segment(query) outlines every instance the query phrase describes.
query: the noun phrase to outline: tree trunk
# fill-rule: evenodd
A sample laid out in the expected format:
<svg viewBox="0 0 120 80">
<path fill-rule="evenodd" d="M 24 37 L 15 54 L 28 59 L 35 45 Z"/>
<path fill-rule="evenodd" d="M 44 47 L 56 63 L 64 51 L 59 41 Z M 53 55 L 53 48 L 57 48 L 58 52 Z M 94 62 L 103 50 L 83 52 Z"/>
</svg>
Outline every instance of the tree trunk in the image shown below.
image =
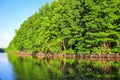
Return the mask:
<svg viewBox="0 0 120 80">
<path fill-rule="evenodd" d="M 108 50 L 109 46 L 108 42 L 104 42 L 102 45 L 103 49 L 104 49 L 104 53 L 107 53 L 107 48 Z"/>
</svg>

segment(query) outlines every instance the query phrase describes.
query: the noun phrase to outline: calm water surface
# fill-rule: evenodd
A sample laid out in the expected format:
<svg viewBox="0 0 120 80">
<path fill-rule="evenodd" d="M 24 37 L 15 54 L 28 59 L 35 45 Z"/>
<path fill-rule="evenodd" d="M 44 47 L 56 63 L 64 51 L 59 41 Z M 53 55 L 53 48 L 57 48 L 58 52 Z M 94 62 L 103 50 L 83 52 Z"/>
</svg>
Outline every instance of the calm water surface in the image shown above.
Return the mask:
<svg viewBox="0 0 120 80">
<path fill-rule="evenodd" d="M 0 53 L 0 80 L 14 80 L 15 78 L 15 76 L 12 65 L 9 61 L 7 55 L 8 54 L 2 53 Z"/>
<path fill-rule="evenodd" d="M 83 60 L 65 59 L 47 59 L 49 58 L 42 59 L 38 59 L 31 57 L 19 57 L 18 55 L 10 54 L 6 54 L 0 53 L 0 80 L 120 80 L 120 62 L 110 61 L 109 62 L 105 61 L 92 61 L 86 60 L 88 61 Z"/>
</svg>

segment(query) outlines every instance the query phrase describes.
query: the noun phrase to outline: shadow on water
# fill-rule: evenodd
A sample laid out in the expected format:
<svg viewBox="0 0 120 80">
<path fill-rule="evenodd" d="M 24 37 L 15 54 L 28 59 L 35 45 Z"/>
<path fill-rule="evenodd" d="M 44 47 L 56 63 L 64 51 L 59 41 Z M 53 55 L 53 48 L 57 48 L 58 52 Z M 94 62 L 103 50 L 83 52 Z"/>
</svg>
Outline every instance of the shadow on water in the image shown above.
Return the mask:
<svg viewBox="0 0 120 80">
<path fill-rule="evenodd" d="M 16 55 L 12 54 L 8 54 L 8 58 L 11 63 L 12 63 L 14 70 L 17 76 L 16 80 L 120 80 L 120 62 L 112 61 L 106 62 L 108 61 L 98 61 L 84 60 L 66 59 L 52 59 L 46 58 L 42 59 L 38 59 L 31 57 L 20 57 Z"/>
</svg>

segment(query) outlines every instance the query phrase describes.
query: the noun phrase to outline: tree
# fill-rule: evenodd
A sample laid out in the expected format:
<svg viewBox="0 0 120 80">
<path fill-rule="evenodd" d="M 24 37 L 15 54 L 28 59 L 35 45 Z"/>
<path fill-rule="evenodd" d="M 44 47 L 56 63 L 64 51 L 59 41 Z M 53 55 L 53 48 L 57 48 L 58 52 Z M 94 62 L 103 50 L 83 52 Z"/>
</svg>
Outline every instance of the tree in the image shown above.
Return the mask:
<svg viewBox="0 0 120 80">
<path fill-rule="evenodd" d="M 120 52 L 119 48 L 120 48 L 120 21 L 120 9 L 119 11 L 120 5 L 119 6 L 120 2 L 119 0 L 56 0 L 51 3 L 52 4 L 47 3 L 40 8 L 38 12 L 37 12 L 31 16 L 21 25 L 20 29 L 16 31 L 16 34 L 9 46 L 8 49 L 13 52 L 17 51 L 21 51 L 33 53 L 37 53 L 41 52 L 46 53 L 63 53 L 67 54 L 71 53 L 73 54 L 78 53 L 82 54 L 103 53 L 118 53 Z"/>
</svg>

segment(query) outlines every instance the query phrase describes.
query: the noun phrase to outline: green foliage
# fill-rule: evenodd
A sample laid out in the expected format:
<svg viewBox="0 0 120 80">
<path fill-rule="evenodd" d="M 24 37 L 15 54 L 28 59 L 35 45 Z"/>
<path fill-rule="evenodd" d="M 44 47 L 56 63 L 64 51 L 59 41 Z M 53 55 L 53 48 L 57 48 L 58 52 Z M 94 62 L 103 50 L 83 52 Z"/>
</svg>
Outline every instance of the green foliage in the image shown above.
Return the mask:
<svg viewBox="0 0 120 80">
<path fill-rule="evenodd" d="M 16 30 L 16 34 L 12 41 L 7 49 L 8 51 L 12 52 L 21 51 L 33 53 L 43 52 L 46 53 L 74 53 L 86 54 L 95 53 L 119 53 L 120 51 L 120 24 L 120 1 L 118 0 L 55 0 L 50 4 L 46 3 L 45 5 L 40 8 L 39 12 L 37 12 L 30 17 L 22 24 L 19 30 Z"/>
</svg>

